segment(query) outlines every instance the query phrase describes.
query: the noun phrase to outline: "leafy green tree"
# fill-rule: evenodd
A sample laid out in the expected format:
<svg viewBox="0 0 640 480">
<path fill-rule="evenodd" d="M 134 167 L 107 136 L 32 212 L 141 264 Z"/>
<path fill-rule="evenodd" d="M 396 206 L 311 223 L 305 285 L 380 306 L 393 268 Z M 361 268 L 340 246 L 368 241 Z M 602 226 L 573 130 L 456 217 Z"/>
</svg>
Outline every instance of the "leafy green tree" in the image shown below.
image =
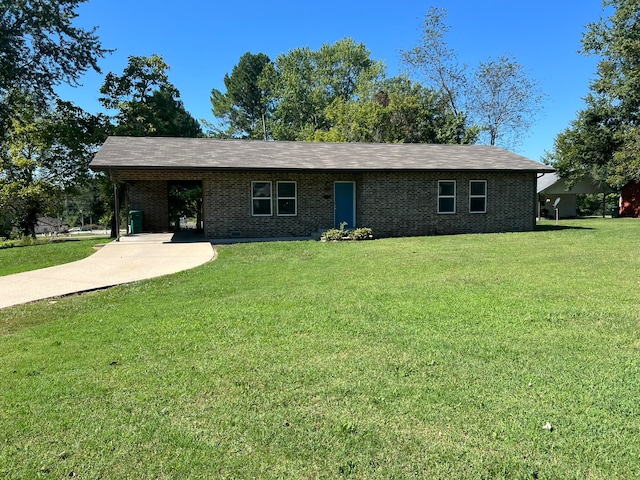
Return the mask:
<svg viewBox="0 0 640 480">
<path fill-rule="evenodd" d="M 271 62 L 268 56 L 262 53 L 254 54 L 247 52 L 240 59 L 237 65 L 233 68 L 231 75 L 225 74 L 224 81 L 226 94 L 214 88 L 211 93 L 212 114 L 222 121 L 226 128 L 219 131 L 217 136 L 228 137 L 257 138 L 268 139 L 267 121 L 270 114 L 270 108 L 268 83 L 263 80 L 263 71 Z"/>
<path fill-rule="evenodd" d="M 591 24 L 583 38 L 583 53 L 598 55 L 600 59 L 597 69 L 597 77 L 591 85 L 591 90 L 600 103 L 606 103 L 610 108 L 608 123 L 616 125 L 613 145 L 603 145 L 614 152 L 609 163 L 609 182 L 614 185 L 622 185 L 631 180 L 640 180 L 640 0 L 605 0 L 602 5 L 615 9 L 610 17 Z M 607 150 L 600 151 L 600 156 L 607 155 Z"/>
<path fill-rule="evenodd" d="M 226 94 L 214 89 L 211 98 L 214 114 L 225 121 L 226 130 L 216 132 L 216 136 L 229 137 L 271 138 L 281 140 L 370 142 L 408 142 L 463 143 L 475 142 L 478 136 L 478 128 L 469 126 L 465 114 L 455 111 L 447 95 L 403 78 L 385 79 L 382 63 L 371 59 L 367 48 L 349 37 L 332 44 L 325 44 L 316 52 L 307 47 L 295 49 L 278 56 L 272 64 L 265 55 L 245 54 L 230 75 L 225 76 Z"/>
<path fill-rule="evenodd" d="M 118 118 L 118 124 L 113 132 L 117 135 L 142 136 L 202 137 L 202 130 L 198 121 L 187 112 L 182 102 L 173 97 L 167 89 L 161 89 L 153 92 L 145 102 L 132 102 L 124 105 Z"/>
<path fill-rule="evenodd" d="M 109 71 L 99 92 L 105 96 L 100 98 L 101 103 L 108 109 L 120 109 L 123 105 L 131 102 L 144 103 L 151 97 L 154 91 L 161 89 L 168 91 L 174 96 L 179 96 L 177 89 L 169 82 L 167 70 L 170 68 L 160 55 L 154 54 L 150 57 L 138 56 L 129 56 L 127 65 L 120 76 Z"/>
<path fill-rule="evenodd" d="M 86 30 L 73 24 L 78 15 L 76 9 L 87 0 L 4 0 L 0 9 L 0 139 L 4 138 L 6 129 L 10 127 L 12 112 L 15 108 L 20 108 L 21 97 L 26 93 L 41 108 L 46 108 L 47 102 L 56 97 L 54 87 L 62 83 L 77 85 L 81 75 L 91 69 L 99 72 L 98 59 L 104 57 L 110 51 L 103 48 L 96 33 L 96 28 Z"/>
<path fill-rule="evenodd" d="M 59 209 L 61 193 L 86 180 L 91 152 L 106 134 L 105 118 L 87 114 L 70 103 L 59 101 L 54 88 L 63 83 L 77 86 L 81 75 L 90 70 L 100 72 L 97 61 L 111 51 L 103 48 L 94 28 L 88 30 L 76 26 L 77 9 L 86 0 L 10 0 L 0 5 L 0 214 L 5 233 L 8 228 L 19 227 L 24 234 L 34 234 L 34 227 L 38 216 Z"/>
<path fill-rule="evenodd" d="M 0 209 L 0 238 L 9 238 L 13 230 L 13 226 L 15 221 L 15 217 L 9 209 Z"/>
<path fill-rule="evenodd" d="M 610 8 L 613 14 L 589 25 L 582 39 L 584 55 L 598 55 L 597 77 L 591 84 L 591 92 L 586 98 L 586 105 L 567 129 L 558 135 L 554 144 L 554 149 L 544 160 L 555 166 L 563 174 L 576 179 L 587 173 L 596 179 L 618 187 L 640 177 L 640 0 L 604 0 L 603 5 Z"/>
<path fill-rule="evenodd" d="M 348 102 L 356 97 L 360 91 L 368 92 L 374 82 L 381 78 L 383 71 L 383 63 L 370 59 L 370 53 L 363 44 L 358 44 L 352 39 L 346 38 L 333 44 L 325 44 L 317 51 L 312 51 L 308 47 L 298 48 L 277 57 L 273 65 L 265 69 L 263 80 L 269 84 L 272 97 L 273 110 L 272 135 L 275 140 L 308 140 L 313 138 L 317 130 L 328 130 L 332 127 L 330 119 L 326 115 L 326 108 L 336 100 Z"/>
<path fill-rule="evenodd" d="M 267 71 L 267 76 L 270 80 L 274 106 L 272 132 L 273 138 L 277 140 L 302 140 L 308 138 L 314 131 L 322 126 L 324 110 L 328 104 L 323 102 L 321 84 L 315 65 L 315 54 L 307 47 L 295 49 L 287 53 L 278 56 L 272 68 Z"/>
<path fill-rule="evenodd" d="M 0 151 L 0 210 L 8 212 L 5 217 L 10 217 L 12 226 L 19 228 L 24 235 L 35 235 L 35 225 L 39 215 L 60 213 L 62 195 L 73 193 L 74 189 L 90 181 L 91 176 L 88 165 L 98 147 L 106 138 L 109 128 L 107 118 L 101 115 L 91 115 L 67 102 L 58 101 L 54 109 L 43 114 L 37 101 L 24 97 L 20 110 L 14 109 L 11 123 Z"/>
<path fill-rule="evenodd" d="M 55 104 L 55 108 L 43 117 L 43 124 L 39 134 L 47 147 L 45 152 L 40 157 L 39 171 L 45 174 L 47 179 L 67 192 L 72 192 L 75 187 L 86 185 L 93 177 L 93 173 L 89 168 L 89 164 L 95 154 L 112 130 L 112 126 L 107 115 L 101 114 L 91 114 L 76 106 L 70 102 L 58 100 Z"/>
<path fill-rule="evenodd" d="M 590 95 L 586 97 L 587 107 L 579 112 L 576 120 L 572 121 L 569 127 L 555 137 L 553 151 L 546 154 L 544 159 L 546 163 L 553 165 L 557 170 L 559 175 L 571 182 L 589 174 L 593 179 L 611 184 L 624 184 L 624 179 L 619 177 L 616 182 L 615 154 L 621 147 L 620 134 L 620 125 L 616 118 L 615 109 L 607 100 Z"/>
<path fill-rule="evenodd" d="M 597 68 L 597 78 L 592 82 L 591 89 L 594 94 L 608 99 L 615 104 L 618 115 L 623 119 L 637 122 L 640 118 L 640 0 L 603 0 L 603 6 L 613 8 L 613 13 L 607 18 L 603 18 L 596 22 L 589 24 L 582 40 L 583 46 L 583 53 L 587 55 L 597 55 L 600 59 Z"/>
<path fill-rule="evenodd" d="M 100 90 L 102 96 L 99 101 L 107 108 L 118 110 L 115 118 L 116 122 L 114 133 L 118 135 L 143 136 L 173 136 L 192 137 L 203 136 L 199 123 L 185 109 L 183 103 L 179 100 L 180 94 L 176 87 L 169 81 L 167 71 L 169 67 L 159 55 L 154 54 L 150 57 L 130 56 L 122 75 L 116 75 L 111 72 L 107 74 Z"/>
<path fill-rule="evenodd" d="M 390 143 L 402 142 L 407 143 L 474 143 L 477 137 L 477 128 L 467 128 L 465 118 L 452 112 L 446 99 L 432 90 L 404 78 L 392 78 L 382 82 L 377 89 L 376 93 L 369 97 L 361 97 L 347 102 L 340 98 L 336 99 L 326 110 L 326 114 L 333 126 L 327 131 L 317 130 L 314 139 L 320 141 Z"/>
</svg>

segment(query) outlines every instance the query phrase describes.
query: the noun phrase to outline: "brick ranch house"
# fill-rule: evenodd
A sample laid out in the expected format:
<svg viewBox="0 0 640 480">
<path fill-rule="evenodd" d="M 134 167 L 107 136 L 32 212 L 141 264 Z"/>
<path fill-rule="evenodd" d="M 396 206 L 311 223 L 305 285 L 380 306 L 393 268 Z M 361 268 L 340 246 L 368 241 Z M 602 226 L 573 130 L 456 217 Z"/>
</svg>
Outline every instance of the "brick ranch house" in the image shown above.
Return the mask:
<svg viewBox="0 0 640 480">
<path fill-rule="evenodd" d="M 169 203 L 168 186 L 173 182 L 194 182 L 202 187 L 202 227 L 207 238 L 307 237 L 346 221 L 347 228 L 370 227 L 377 237 L 415 236 L 441 234 L 531 231 L 536 224 L 536 177 L 554 169 L 497 147 L 469 145 L 395 144 L 280 142 L 154 137 L 109 137 L 90 164 L 92 170 L 108 172 L 115 183 L 126 188 L 129 209 L 142 211 L 142 231 L 169 231 Z"/>
</svg>

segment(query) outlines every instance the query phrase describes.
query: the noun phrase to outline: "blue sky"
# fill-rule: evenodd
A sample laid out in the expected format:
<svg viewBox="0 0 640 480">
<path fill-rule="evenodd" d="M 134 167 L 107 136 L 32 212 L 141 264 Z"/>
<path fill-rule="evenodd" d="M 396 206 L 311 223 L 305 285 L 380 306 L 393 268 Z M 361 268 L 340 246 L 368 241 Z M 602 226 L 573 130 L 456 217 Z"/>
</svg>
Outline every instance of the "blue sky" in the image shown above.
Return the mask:
<svg viewBox="0 0 640 480">
<path fill-rule="evenodd" d="M 162 2 L 146 0 L 90 0 L 79 8 L 78 24 L 87 27 L 96 26 L 104 47 L 117 50 L 100 62 L 102 74 L 90 73 L 82 78 L 80 87 L 58 89 L 60 95 L 93 113 L 100 111 L 99 89 L 107 72 L 121 73 L 130 55 L 160 54 L 170 66 L 169 79 L 180 90 L 186 109 L 195 117 L 213 121 L 209 98 L 212 87 L 224 90 L 223 78 L 245 52 L 264 53 L 273 58 L 297 47 L 308 46 L 312 49 L 348 37 L 365 44 L 374 59 L 384 61 L 389 77 L 401 72 L 400 51 L 410 49 L 419 43 L 421 23 L 430 6 L 444 7 L 448 12 L 449 44 L 458 54 L 459 60 L 471 66 L 507 53 L 513 55 L 532 77 L 537 79 L 546 95 L 543 113 L 516 152 L 538 161 L 544 153 L 552 149 L 555 136 L 569 125 L 583 105 L 583 97 L 588 93 L 589 83 L 594 77 L 597 59 L 579 54 L 580 40 L 587 24 L 598 20 L 603 13 L 601 0 L 539 0 L 535 2 L 519 2 L 511 0 L 445 0 L 430 2 L 414 0 L 350 0 L 315 2 L 273 0 L 245 2 L 193 0 Z"/>
</svg>

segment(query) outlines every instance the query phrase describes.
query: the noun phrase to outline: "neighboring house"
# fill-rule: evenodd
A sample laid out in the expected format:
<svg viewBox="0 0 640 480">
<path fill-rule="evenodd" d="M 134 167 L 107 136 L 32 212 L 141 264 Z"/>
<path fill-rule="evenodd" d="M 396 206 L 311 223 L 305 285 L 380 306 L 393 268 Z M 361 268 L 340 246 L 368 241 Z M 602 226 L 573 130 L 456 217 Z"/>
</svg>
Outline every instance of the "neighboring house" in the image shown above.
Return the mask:
<svg viewBox="0 0 640 480">
<path fill-rule="evenodd" d="M 50 217 L 39 217 L 35 229 L 35 233 L 38 234 L 66 233 L 69 229 L 69 225 L 65 223 L 58 219 Z"/>
<path fill-rule="evenodd" d="M 376 237 L 523 231 L 534 230 L 536 214 L 536 178 L 540 173 L 555 171 L 550 167 L 496 147 L 467 145 L 280 142 L 153 137 L 109 137 L 90 164 L 93 170 L 109 172 L 111 179 L 127 189 L 128 209 L 142 211 L 142 231 L 166 231 L 170 228 L 168 186 L 181 182 L 200 185 L 202 189 L 202 224 L 206 238 L 307 237 L 346 222 L 347 228 L 371 227 Z"/>
<path fill-rule="evenodd" d="M 546 173 L 539 177 L 537 182 L 538 202 L 538 217 L 544 216 L 545 209 L 548 213 L 548 216 L 555 217 L 554 204 L 559 197 L 558 214 L 559 218 L 569 218 L 577 216 L 577 195 L 582 194 L 601 194 L 605 195 L 615 191 L 606 185 L 602 185 L 595 181 L 590 176 L 586 176 L 576 181 L 569 187 L 565 179 L 560 178 L 556 173 Z"/>
<path fill-rule="evenodd" d="M 640 181 L 631 181 L 622 188 L 620 200 L 620 215 L 625 216 L 640 217 Z"/>
</svg>

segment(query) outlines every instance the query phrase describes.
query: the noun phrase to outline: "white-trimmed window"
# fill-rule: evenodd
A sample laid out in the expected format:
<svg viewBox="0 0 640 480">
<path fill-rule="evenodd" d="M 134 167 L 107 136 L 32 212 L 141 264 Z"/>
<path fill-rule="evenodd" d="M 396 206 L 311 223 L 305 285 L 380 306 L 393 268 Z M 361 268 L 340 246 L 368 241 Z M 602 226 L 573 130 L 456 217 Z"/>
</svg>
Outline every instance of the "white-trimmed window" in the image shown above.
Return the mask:
<svg viewBox="0 0 640 480">
<path fill-rule="evenodd" d="M 486 213 L 487 207 L 487 180 L 471 180 L 469 186 L 469 213 Z"/>
<path fill-rule="evenodd" d="M 438 180 L 438 214 L 456 214 L 456 181 L 452 180 Z"/>
<path fill-rule="evenodd" d="M 297 216 L 297 187 L 296 182 L 288 181 L 279 181 L 277 184 L 277 216 Z"/>
<path fill-rule="evenodd" d="M 272 216 L 272 183 L 269 181 L 252 181 L 251 185 L 252 193 L 252 216 Z"/>
</svg>

